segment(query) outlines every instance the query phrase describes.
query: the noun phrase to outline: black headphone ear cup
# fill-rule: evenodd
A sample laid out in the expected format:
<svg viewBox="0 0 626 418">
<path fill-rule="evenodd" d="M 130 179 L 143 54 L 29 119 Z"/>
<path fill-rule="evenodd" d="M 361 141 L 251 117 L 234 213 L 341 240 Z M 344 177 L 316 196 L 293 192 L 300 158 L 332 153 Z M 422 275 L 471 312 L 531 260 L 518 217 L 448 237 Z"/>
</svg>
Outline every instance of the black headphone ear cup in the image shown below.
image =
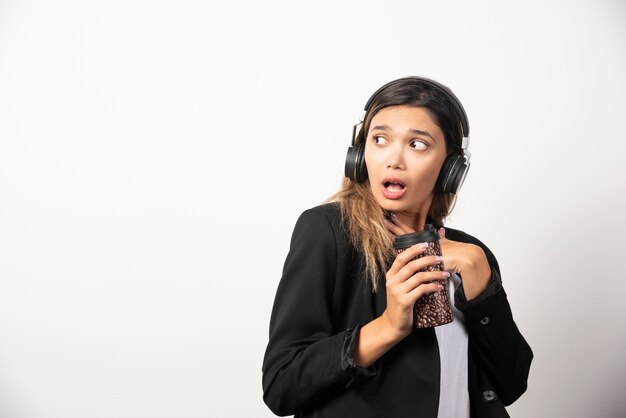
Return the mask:
<svg viewBox="0 0 626 418">
<path fill-rule="evenodd" d="M 469 168 L 469 164 L 463 156 L 457 153 L 452 153 L 445 160 L 439 175 L 437 184 L 438 184 L 439 189 L 446 193 L 456 194 L 459 190 L 463 183 L 467 174 Z"/>
<path fill-rule="evenodd" d="M 356 157 L 357 159 L 356 152 L 357 152 L 354 146 L 350 146 L 347 151 L 345 163 L 345 177 L 349 178 L 350 180 L 355 181 L 356 179 L 356 174 L 355 170 L 356 164 Z"/>
<path fill-rule="evenodd" d="M 360 142 L 356 144 L 357 150 L 357 165 L 356 169 L 357 175 L 357 180 L 356 178 L 357 183 L 363 183 L 367 180 L 368 176 L 365 160 L 364 154 L 365 148 L 365 142 Z"/>
<path fill-rule="evenodd" d="M 364 156 L 364 147 L 362 142 L 358 142 L 354 145 L 349 147 L 347 152 L 345 166 L 345 176 L 357 183 L 363 183 L 367 178 L 367 171 Z"/>
</svg>

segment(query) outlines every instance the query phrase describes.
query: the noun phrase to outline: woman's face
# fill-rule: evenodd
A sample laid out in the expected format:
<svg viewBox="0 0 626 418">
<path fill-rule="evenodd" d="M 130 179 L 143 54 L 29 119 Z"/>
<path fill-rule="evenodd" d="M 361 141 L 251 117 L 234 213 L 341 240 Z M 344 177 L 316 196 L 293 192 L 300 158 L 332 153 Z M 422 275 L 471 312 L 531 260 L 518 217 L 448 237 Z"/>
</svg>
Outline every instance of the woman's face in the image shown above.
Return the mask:
<svg viewBox="0 0 626 418">
<path fill-rule="evenodd" d="M 372 118 L 366 139 L 365 158 L 371 190 L 376 200 L 383 209 L 398 213 L 427 213 L 432 201 L 434 187 L 441 168 L 446 157 L 446 146 L 443 132 L 435 123 L 425 108 L 402 105 L 383 108 Z"/>
</svg>

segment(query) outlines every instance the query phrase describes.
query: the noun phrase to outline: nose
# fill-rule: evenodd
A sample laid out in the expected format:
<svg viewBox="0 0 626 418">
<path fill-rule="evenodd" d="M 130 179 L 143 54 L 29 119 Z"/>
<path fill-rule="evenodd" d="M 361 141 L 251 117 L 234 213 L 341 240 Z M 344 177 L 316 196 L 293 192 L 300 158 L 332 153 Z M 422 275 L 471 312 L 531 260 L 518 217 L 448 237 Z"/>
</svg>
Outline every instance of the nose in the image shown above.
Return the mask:
<svg viewBox="0 0 626 418">
<path fill-rule="evenodd" d="M 390 160 L 387 167 L 388 168 L 394 169 L 401 168 L 399 163 L 395 160 Z"/>
<path fill-rule="evenodd" d="M 387 168 L 394 169 L 404 169 L 404 163 L 402 154 L 402 150 L 397 147 L 390 147 L 389 152 Z"/>
</svg>

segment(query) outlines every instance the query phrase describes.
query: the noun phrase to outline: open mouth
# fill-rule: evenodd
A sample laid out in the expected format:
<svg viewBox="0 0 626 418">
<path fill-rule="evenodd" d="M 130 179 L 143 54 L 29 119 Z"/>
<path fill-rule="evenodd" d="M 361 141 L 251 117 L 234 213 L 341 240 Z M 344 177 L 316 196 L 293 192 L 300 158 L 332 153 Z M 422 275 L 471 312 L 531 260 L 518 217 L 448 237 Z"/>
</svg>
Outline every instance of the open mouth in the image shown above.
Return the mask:
<svg viewBox="0 0 626 418">
<path fill-rule="evenodd" d="M 406 190 L 406 186 L 403 182 L 398 179 L 384 179 L 382 183 L 382 192 L 384 196 L 389 199 L 398 199 L 404 194 Z"/>
<path fill-rule="evenodd" d="M 383 184 L 384 187 L 389 190 L 395 192 L 400 191 L 406 188 L 406 187 L 403 183 L 396 181 L 385 181 Z"/>
</svg>

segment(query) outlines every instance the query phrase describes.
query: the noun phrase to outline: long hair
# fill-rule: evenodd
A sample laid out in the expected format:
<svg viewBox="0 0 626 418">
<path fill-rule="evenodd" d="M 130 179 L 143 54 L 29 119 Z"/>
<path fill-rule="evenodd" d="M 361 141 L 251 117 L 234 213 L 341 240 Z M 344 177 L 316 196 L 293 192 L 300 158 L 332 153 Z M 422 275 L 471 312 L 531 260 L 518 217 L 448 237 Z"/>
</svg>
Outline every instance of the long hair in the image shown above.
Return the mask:
<svg viewBox="0 0 626 418">
<path fill-rule="evenodd" d="M 391 239 L 384 224 L 384 217 L 382 209 L 376 201 L 371 191 L 369 180 L 359 184 L 345 177 L 339 191 L 328 198 L 326 202 L 333 201 L 339 203 L 342 221 L 349 234 L 352 245 L 363 255 L 365 262 L 364 268 L 366 276 L 371 282 L 372 292 L 378 292 L 379 277 L 385 274 L 395 256 Z M 442 131 L 445 138 L 447 155 L 460 149 L 463 135 L 460 116 L 448 97 L 441 91 L 417 78 L 407 77 L 391 83 L 375 95 L 365 115 L 362 126 L 355 140 L 356 144 L 365 140 L 373 117 L 383 108 L 402 105 L 425 108 L 435 123 Z M 434 190 L 433 198 L 428 214 L 434 223 L 441 225 L 452 210 L 455 197 L 453 193 L 444 193 L 438 183 Z"/>
</svg>

